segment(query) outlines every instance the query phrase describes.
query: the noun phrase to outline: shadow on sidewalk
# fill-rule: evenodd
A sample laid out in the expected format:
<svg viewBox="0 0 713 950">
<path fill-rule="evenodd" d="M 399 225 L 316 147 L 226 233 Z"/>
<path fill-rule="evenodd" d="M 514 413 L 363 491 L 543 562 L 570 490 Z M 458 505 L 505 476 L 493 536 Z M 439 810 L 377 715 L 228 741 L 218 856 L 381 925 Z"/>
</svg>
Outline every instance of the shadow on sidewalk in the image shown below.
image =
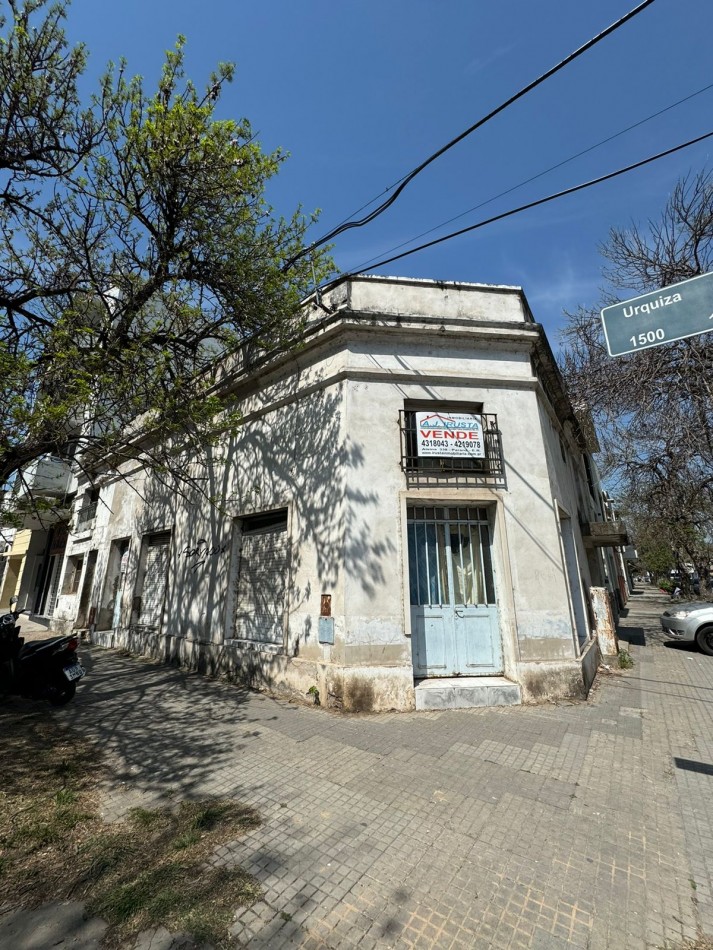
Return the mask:
<svg viewBox="0 0 713 950">
<path fill-rule="evenodd" d="M 66 718 L 76 729 L 94 739 L 109 753 L 110 783 L 115 788 L 129 787 L 154 794 L 176 792 L 188 798 L 204 794 L 205 788 L 222 775 L 221 791 L 237 798 L 245 789 L 238 765 L 243 750 L 263 741 L 260 724 L 288 712 L 246 688 L 214 681 L 207 685 L 205 677 L 140 658 L 122 656 L 119 652 L 86 646 L 81 646 L 81 660 L 88 674 L 79 686 L 75 700 L 65 708 L 52 711 L 46 704 L 15 697 L 0 709 L 0 729 L 11 728 L 13 716 L 36 712 Z M 248 790 L 255 791 L 254 781 Z"/>
<path fill-rule="evenodd" d="M 626 626 L 622 625 L 618 632 L 619 643 L 623 642 L 631 646 L 646 646 L 647 642 L 645 632 L 643 627 Z"/>
<path fill-rule="evenodd" d="M 713 765 L 706 763 L 691 760 L 677 757 L 674 757 L 674 763 L 677 768 L 684 770 L 706 775 L 713 775 Z"/>
</svg>

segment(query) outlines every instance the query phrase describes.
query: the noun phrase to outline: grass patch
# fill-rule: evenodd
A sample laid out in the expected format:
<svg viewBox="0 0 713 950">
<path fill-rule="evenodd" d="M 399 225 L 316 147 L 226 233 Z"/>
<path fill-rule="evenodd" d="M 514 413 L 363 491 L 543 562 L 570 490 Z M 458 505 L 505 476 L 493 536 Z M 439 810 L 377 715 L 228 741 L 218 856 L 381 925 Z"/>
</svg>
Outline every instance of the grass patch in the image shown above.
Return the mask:
<svg viewBox="0 0 713 950">
<path fill-rule="evenodd" d="M 634 661 L 628 651 L 622 649 L 619 651 L 618 658 L 618 664 L 620 669 L 629 669 L 634 667 Z"/>
<path fill-rule="evenodd" d="M 713 936 L 700 934 L 695 938 L 691 939 L 687 939 L 680 943 L 673 944 L 668 942 L 662 950 L 713 950 Z"/>
<path fill-rule="evenodd" d="M 5 903 L 32 907 L 50 900 L 84 900 L 88 915 L 101 917 L 109 923 L 104 942 L 109 946 L 121 946 L 143 930 L 161 925 L 174 932 L 185 932 L 218 948 L 229 945 L 228 932 L 235 910 L 258 899 L 261 891 L 255 880 L 240 868 L 226 866 L 215 859 L 215 848 L 237 838 L 260 823 L 256 811 L 232 800 L 184 802 L 177 808 L 135 809 L 120 823 L 105 825 L 99 817 L 99 783 L 107 774 L 97 747 L 74 736 L 44 712 L 29 715 L 4 712 L 0 718 L 0 756 L 3 762 L 3 782 L 0 788 L 0 885 Z"/>
</svg>

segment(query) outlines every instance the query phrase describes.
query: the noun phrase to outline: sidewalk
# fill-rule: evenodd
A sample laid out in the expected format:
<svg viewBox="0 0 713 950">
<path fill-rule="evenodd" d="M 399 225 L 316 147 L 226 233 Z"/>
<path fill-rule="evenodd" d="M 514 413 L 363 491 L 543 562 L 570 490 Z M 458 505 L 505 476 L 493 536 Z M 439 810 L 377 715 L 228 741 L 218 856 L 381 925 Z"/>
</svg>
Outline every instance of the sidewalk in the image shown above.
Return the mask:
<svg viewBox="0 0 713 950">
<path fill-rule="evenodd" d="M 30 619 L 29 615 L 25 613 L 21 613 L 17 622 L 20 626 L 22 636 L 26 642 L 30 642 L 49 638 L 56 635 L 44 625 Z"/>
<path fill-rule="evenodd" d="M 635 659 L 633 670 L 601 676 L 588 703 L 352 717 L 281 702 L 235 687 L 96 648 L 80 648 L 88 672 L 73 707 L 63 713 L 76 729 L 100 740 L 115 765 L 115 780 L 105 791 L 103 810 L 108 821 L 134 807 L 187 797 L 234 796 L 258 808 L 264 824 L 216 858 L 241 864 L 261 881 L 265 898 L 238 917 L 235 932 L 240 944 L 250 948 L 334 950 L 345 948 L 528 948 L 532 950 L 677 948 L 700 932 L 713 933 L 713 658 L 661 638 L 657 618 L 668 599 L 647 587 L 633 596 L 621 629 L 621 644 Z"/>
</svg>

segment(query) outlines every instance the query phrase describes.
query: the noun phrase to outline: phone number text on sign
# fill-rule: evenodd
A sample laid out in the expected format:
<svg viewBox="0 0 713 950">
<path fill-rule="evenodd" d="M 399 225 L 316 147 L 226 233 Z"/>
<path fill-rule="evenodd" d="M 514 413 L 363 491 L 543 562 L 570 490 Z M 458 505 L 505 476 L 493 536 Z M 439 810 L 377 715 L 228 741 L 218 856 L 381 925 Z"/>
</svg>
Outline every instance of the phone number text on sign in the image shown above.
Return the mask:
<svg viewBox="0 0 713 950">
<path fill-rule="evenodd" d="M 455 414 L 427 412 L 415 412 L 417 443 L 417 453 L 419 457 L 454 457 L 485 458 L 485 452 L 481 416 L 459 413 Z"/>
</svg>

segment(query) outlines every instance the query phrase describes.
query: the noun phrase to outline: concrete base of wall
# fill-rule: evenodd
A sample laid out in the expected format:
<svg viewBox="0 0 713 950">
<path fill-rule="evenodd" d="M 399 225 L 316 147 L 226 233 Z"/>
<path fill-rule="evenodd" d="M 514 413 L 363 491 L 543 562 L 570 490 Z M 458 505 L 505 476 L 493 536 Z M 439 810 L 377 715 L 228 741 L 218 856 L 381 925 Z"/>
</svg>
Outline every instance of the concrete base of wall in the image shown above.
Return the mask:
<svg viewBox="0 0 713 950">
<path fill-rule="evenodd" d="M 372 666 L 350 667 L 290 656 L 268 649 L 261 650 L 237 641 L 228 641 L 218 644 L 195 641 L 135 628 L 119 631 L 95 631 L 91 636 L 92 642 L 111 648 L 121 648 L 211 675 L 223 675 L 233 681 L 294 700 L 326 706 L 348 712 L 377 712 L 393 710 L 413 710 L 415 706 L 413 675 L 411 667 Z"/>
<path fill-rule="evenodd" d="M 51 618 L 46 617 L 30 613 L 28 618 L 31 622 L 44 627 L 50 630 L 55 631 L 55 621 Z"/>
<path fill-rule="evenodd" d="M 234 681 L 293 700 L 321 705 L 347 712 L 378 712 L 396 710 L 465 708 L 476 706 L 492 706 L 563 699 L 585 699 L 595 678 L 600 659 L 600 651 L 596 639 L 589 644 L 580 658 L 557 662 L 531 662 L 518 665 L 519 684 L 503 677 L 482 677 L 420 680 L 415 687 L 412 667 L 372 666 L 348 667 L 288 655 L 267 649 L 259 650 L 236 641 L 215 644 L 175 637 L 140 628 L 117 631 L 93 631 L 91 641 L 105 647 L 121 648 L 211 675 L 223 675 Z"/>
<path fill-rule="evenodd" d="M 523 692 L 523 702 L 542 702 L 551 700 L 578 699 L 585 699 L 594 681 L 600 660 L 599 646 L 595 638 L 589 643 L 580 657 L 569 661 L 518 664 L 518 676 Z"/>
<path fill-rule="evenodd" d="M 90 642 L 105 648 L 112 648 L 119 647 L 122 645 L 115 642 L 114 632 L 111 630 L 106 631 L 95 631 L 90 634 Z"/>
</svg>

